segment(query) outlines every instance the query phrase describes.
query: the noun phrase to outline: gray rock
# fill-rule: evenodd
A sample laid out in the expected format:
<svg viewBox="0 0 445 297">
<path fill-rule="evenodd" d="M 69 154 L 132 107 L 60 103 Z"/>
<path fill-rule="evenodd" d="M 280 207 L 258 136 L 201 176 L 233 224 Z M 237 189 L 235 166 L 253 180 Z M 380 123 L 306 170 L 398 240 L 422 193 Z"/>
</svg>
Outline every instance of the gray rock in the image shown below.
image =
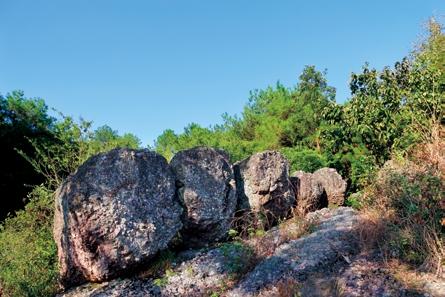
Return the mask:
<svg viewBox="0 0 445 297">
<path fill-rule="evenodd" d="M 159 251 L 166 247 L 182 226 L 180 219 L 182 210 L 175 198 L 175 182 L 173 173 L 163 157 L 153 152 L 145 150 L 115 149 L 109 152 L 96 155 L 88 160 L 60 186 L 56 193 L 56 204 L 54 236 L 58 249 L 58 256 L 61 282 L 66 287 L 89 281 L 103 281 L 132 270 L 140 264 L 145 263 Z"/>
<path fill-rule="evenodd" d="M 212 293 L 222 291 L 225 286 L 230 284 L 235 269 L 241 269 L 248 259 L 249 253 L 249 249 L 233 244 L 226 244 L 219 247 L 206 251 L 205 250 L 188 252 L 193 254 L 190 259 L 183 262 L 170 271 L 169 274 L 157 279 L 139 279 L 135 278 L 114 280 L 106 283 L 98 284 L 87 284 L 71 290 L 58 296 L 69 297 L 86 297 L 125 296 L 138 297 L 146 296 L 169 297 L 178 296 L 209 297 Z"/>
<path fill-rule="evenodd" d="M 270 296 L 266 291 L 273 291 L 275 285 L 284 279 L 298 282 L 303 281 L 315 272 L 327 269 L 342 258 L 358 252 L 357 239 L 353 234 L 354 228 L 358 222 L 358 214 L 353 210 L 349 208 L 325 209 L 327 208 L 310 214 L 306 219 L 315 221 L 319 224 L 314 232 L 304 238 L 293 240 L 278 247 L 273 254 L 265 259 L 259 264 L 239 282 L 237 286 L 226 294 L 227 297 L 256 296 L 261 293 L 264 296 Z"/>
<path fill-rule="evenodd" d="M 276 151 L 267 151 L 255 154 L 248 158 L 235 164 L 234 168 L 237 185 L 238 208 L 250 210 L 255 213 L 263 212 L 270 216 L 273 220 L 286 217 L 289 213 L 295 202 L 295 194 L 289 178 L 289 164 L 282 154 Z"/>
<path fill-rule="evenodd" d="M 297 171 L 290 178 L 295 190 L 296 194 L 296 210 L 298 214 L 303 215 L 308 213 L 328 206 L 326 193 L 322 185 L 318 180 L 314 179 L 312 174 L 301 171 Z"/>
<path fill-rule="evenodd" d="M 182 234 L 184 243 L 189 246 L 203 246 L 220 240 L 226 237 L 231 223 L 236 206 L 236 197 L 235 184 L 233 172 L 228 155 L 222 151 L 211 148 L 203 147 L 198 147 L 179 152 L 175 155 L 170 164 L 176 176 L 177 190 L 179 198 L 183 205 L 185 210 L 183 218 L 183 226 Z"/>
<path fill-rule="evenodd" d="M 256 258 L 251 249 L 240 243 L 227 243 L 209 250 L 205 250 L 184 252 L 186 259 L 175 267 L 166 275 L 162 277 L 162 282 L 157 282 L 152 279 L 120 279 L 101 284 L 88 284 L 67 292 L 61 296 L 66 297 L 145 296 L 168 297 L 181 296 L 206 297 L 218 292 L 219 296 L 265 296 L 278 296 L 269 293 L 277 289 L 276 284 L 284 279 L 297 282 L 310 278 L 314 272 L 328 270 L 333 264 L 356 252 L 357 237 L 352 236 L 355 225 L 358 219 L 358 213 L 349 208 L 338 208 L 336 209 L 325 209 L 309 214 L 306 219 L 318 224 L 314 233 L 299 239 L 287 241 L 278 240 L 273 253 L 262 260 Z M 279 230 L 275 229 L 267 233 L 272 233 L 281 238 Z"/>
<path fill-rule="evenodd" d="M 326 192 L 329 206 L 339 206 L 344 205 L 345 199 L 345 194 L 347 185 L 346 181 L 342 179 L 341 175 L 333 168 L 321 168 L 313 173 L 313 178 L 321 183 Z"/>
<path fill-rule="evenodd" d="M 248 264 L 250 253 L 249 249 L 241 245 L 231 243 L 227 243 L 219 247 L 206 251 L 199 252 L 191 259 L 180 264 L 167 279 L 167 283 L 162 287 L 160 296 L 200 296 L 204 297 L 211 296 L 212 293 L 222 291 L 225 286 L 229 285 L 230 281 L 234 274 L 238 273 L 244 269 Z"/>
<path fill-rule="evenodd" d="M 365 296 L 375 297 L 406 296 L 423 296 L 419 294 L 410 294 L 405 286 L 399 282 L 381 260 L 381 255 L 377 259 L 369 254 L 365 253 L 351 259 L 350 264 L 336 274 L 337 285 L 342 293 L 342 296 L 348 297 Z"/>
<path fill-rule="evenodd" d="M 129 279 L 118 279 L 107 282 L 90 284 L 91 283 L 80 286 L 57 296 L 62 297 L 125 297 L 151 297 L 160 296 L 160 291 L 152 282 L 135 278 Z"/>
</svg>

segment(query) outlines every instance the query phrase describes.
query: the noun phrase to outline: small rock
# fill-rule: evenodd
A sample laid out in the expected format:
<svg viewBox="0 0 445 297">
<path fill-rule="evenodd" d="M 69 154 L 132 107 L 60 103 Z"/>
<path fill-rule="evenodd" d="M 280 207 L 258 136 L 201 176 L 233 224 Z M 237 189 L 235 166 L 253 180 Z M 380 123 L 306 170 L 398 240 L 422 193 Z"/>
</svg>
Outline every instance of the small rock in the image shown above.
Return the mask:
<svg viewBox="0 0 445 297">
<path fill-rule="evenodd" d="M 306 173 L 302 171 L 297 171 L 291 177 L 291 181 L 294 187 L 296 194 L 297 205 L 296 210 L 300 215 L 304 215 L 308 213 L 328 206 L 326 193 L 322 185 L 319 181 L 314 179 L 313 175 L 310 173 Z"/>
<path fill-rule="evenodd" d="M 321 168 L 313 173 L 313 178 L 321 183 L 323 187 L 326 192 L 329 206 L 340 206 L 344 205 L 345 199 L 345 195 L 347 184 L 346 182 L 336 170 L 332 168 Z"/>
</svg>

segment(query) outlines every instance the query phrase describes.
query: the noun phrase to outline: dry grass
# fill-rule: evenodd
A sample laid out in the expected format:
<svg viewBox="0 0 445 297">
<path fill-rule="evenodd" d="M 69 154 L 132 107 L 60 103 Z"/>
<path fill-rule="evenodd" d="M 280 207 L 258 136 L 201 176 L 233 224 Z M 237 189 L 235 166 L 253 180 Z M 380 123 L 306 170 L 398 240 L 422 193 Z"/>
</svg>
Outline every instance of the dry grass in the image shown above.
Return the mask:
<svg viewBox="0 0 445 297">
<path fill-rule="evenodd" d="M 261 297 L 295 297 L 300 296 L 300 294 L 301 284 L 293 278 L 292 277 L 288 277 L 281 280 L 275 284 L 265 288 L 256 296 Z"/>
<path fill-rule="evenodd" d="M 419 271 L 413 270 L 411 266 L 406 264 L 399 260 L 395 259 L 390 259 L 386 261 L 384 266 L 391 274 L 396 280 L 406 288 L 415 291 L 422 292 L 424 289 L 424 285 L 426 281 L 437 279 L 436 278 L 435 274 L 421 273 Z"/>
<path fill-rule="evenodd" d="M 387 228 L 388 213 L 383 214 L 382 212 L 374 209 L 364 209 L 361 213 L 359 221 L 357 225 L 356 231 L 360 242 L 360 247 L 362 251 L 370 251 L 376 248 L 378 248 L 385 236 Z"/>
<path fill-rule="evenodd" d="M 445 247 L 443 227 L 445 220 L 445 136 L 443 127 L 435 127 L 429 136 L 429 142 L 414 147 L 409 154 L 410 157 L 402 160 L 391 160 L 380 170 L 373 184 L 364 191 L 363 199 L 365 207 L 362 214 L 362 222 L 358 229 L 363 249 L 378 247 L 390 258 L 396 257 L 405 261 L 417 269 L 433 272 L 438 276 L 443 274 L 445 262 Z"/>
<path fill-rule="evenodd" d="M 274 228 L 268 231 L 267 233 L 263 232 L 260 235 L 252 236 L 244 240 L 247 245 L 252 248 L 257 257 L 261 259 L 270 256 L 275 252 L 276 248 L 284 243 L 297 239 L 311 232 L 316 222 L 309 222 L 301 217 L 296 216 L 283 222 Z"/>
<path fill-rule="evenodd" d="M 416 164 L 419 164 L 419 168 L 425 168 L 425 164 L 430 170 L 434 170 L 434 174 L 439 176 L 444 177 L 445 173 L 445 127 L 440 124 L 433 124 L 430 130 L 422 133 L 423 137 L 423 143 L 414 148 L 411 152 L 411 157 Z"/>
<path fill-rule="evenodd" d="M 239 237 L 243 239 L 251 237 L 258 232 L 263 232 L 270 229 L 278 223 L 284 218 L 276 217 L 272 211 L 265 209 L 259 211 L 241 210 L 236 212 L 231 224 L 231 228 L 237 231 Z"/>
</svg>

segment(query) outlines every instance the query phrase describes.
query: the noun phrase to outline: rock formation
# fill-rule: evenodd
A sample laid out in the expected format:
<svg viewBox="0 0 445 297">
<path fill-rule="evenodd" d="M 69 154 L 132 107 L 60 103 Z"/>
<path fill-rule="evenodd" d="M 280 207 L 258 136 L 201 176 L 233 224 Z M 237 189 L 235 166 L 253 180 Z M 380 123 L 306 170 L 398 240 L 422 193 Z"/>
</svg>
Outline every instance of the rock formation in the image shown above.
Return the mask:
<svg viewBox="0 0 445 297">
<path fill-rule="evenodd" d="M 340 208 L 331 210 L 325 209 L 309 215 L 307 219 L 317 224 L 313 233 L 308 236 L 294 240 L 286 241 L 286 235 L 276 228 L 272 229 L 268 233 L 274 233 L 278 244 L 270 256 L 263 259 L 255 258 L 250 249 L 232 243 L 208 250 L 194 251 L 181 262 L 181 255 L 177 259 L 178 265 L 172 269 L 168 276 L 164 276 L 161 284 L 153 279 L 141 279 L 133 278 L 116 280 L 98 285 L 85 285 L 66 293 L 62 297 L 100 297 L 104 296 L 159 297 L 191 296 L 195 297 L 214 296 L 230 296 L 234 297 L 255 296 L 264 294 L 260 296 L 281 296 L 276 294 L 280 281 L 287 280 L 297 282 L 310 278 L 315 272 L 329 270 L 335 263 L 344 261 L 342 257 L 351 257 L 356 251 L 357 239 L 353 234 L 354 228 L 358 219 L 357 213 L 349 208 Z M 239 278 L 238 284 L 233 284 L 235 275 Z M 249 270 L 248 263 L 249 259 L 255 262 L 249 264 L 254 266 Z M 222 294 L 218 293 L 227 290 Z"/>
<path fill-rule="evenodd" d="M 289 166 L 288 162 L 283 155 L 275 151 L 268 151 L 255 154 L 248 158 L 235 164 L 234 168 L 237 185 L 237 190 L 239 209 L 247 209 L 256 212 L 263 212 L 270 216 L 273 220 L 286 217 L 289 213 L 295 201 L 295 194 L 288 175 L 289 170 Z"/>
<path fill-rule="evenodd" d="M 296 286 L 317 279 L 316 274 L 345 267 L 345 263 L 358 252 L 355 228 L 359 215 L 350 208 L 316 210 L 326 206 L 343 204 L 346 184 L 334 169 L 325 168 L 313 173 L 296 172 L 292 178 L 288 176 L 289 163 L 279 152 L 269 151 L 258 153 L 232 166 L 226 153 L 217 149 L 198 147 L 177 153 L 169 164 L 162 156 L 147 150 L 117 149 L 92 157 L 64 182 L 56 192 L 56 209 L 54 234 L 58 249 L 60 276 L 63 286 L 68 287 L 88 282 L 97 282 L 82 285 L 63 294 L 64 297 L 141 296 L 171 297 L 176 296 L 252 296 L 291 296 Z M 272 228 L 262 235 L 252 233 L 256 237 L 214 245 L 227 236 L 236 208 L 254 216 L 267 218 L 269 228 L 280 219 L 287 219 L 294 205 L 300 216 Z M 144 274 L 143 268 L 150 268 L 156 254 L 170 245 L 177 234 L 181 234 L 183 246 L 194 249 L 178 251 L 167 272 L 162 275 Z M 350 289 L 349 276 L 344 275 Z M 309 294 L 317 285 L 310 285 Z M 118 279 L 132 273 L 133 277 Z"/>
<path fill-rule="evenodd" d="M 184 207 L 183 224 L 184 226 L 182 231 L 183 241 L 187 246 L 201 246 L 218 241 L 226 237 L 231 223 L 236 206 L 236 197 L 235 184 L 233 172 L 228 155 L 222 151 L 210 148 L 201 147 L 191 149 L 182 151 L 175 155 L 170 164 L 176 176 L 177 191 L 179 199 Z"/>
<path fill-rule="evenodd" d="M 327 206 L 327 200 L 326 193 L 322 185 L 319 181 L 315 179 L 311 173 L 307 173 L 302 171 L 297 171 L 290 178 L 295 190 L 296 194 L 296 211 L 301 215 L 320 209 Z"/>
<path fill-rule="evenodd" d="M 313 173 L 313 178 L 321 183 L 323 187 L 326 192 L 329 206 L 339 206 L 344 205 L 345 199 L 345 195 L 347 184 L 336 170 L 332 168 L 321 168 Z"/>
<path fill-rule="evenodd" d="M 162 249 L 166 248 L 170 241 L 181 228 L 180 216 L 182 211 L 179 204 L 175 199 L 175 181 L 173 173 L 163 157 L 153 152 L 146 150 L 115 149 L 109 152 L 96 155 L 88 160 L 58 188 L 56 195 L 56 204 L 54 236 L 58 249 L 58 256 L 61 282 L 67 287 L 88 281 L 99 282 L 118 276 L 144 263 Z"/>
<path fill-rule="evenodd" d="M 338 208 L 333 210 L 325 209 L 308 215 L 308 220 L 314 220 L 318 225 L 314 232 L 308 236 L 296 240 L 292 240 L 277 247 L 273 254 L 257 264 L 253 270 L 244 277 L 241 280 L 235 287 L 226 294 L 227 297 L 237 297 L 264 296 L 274 296 L 277 292 L 277 288 L 280 282 L 284 280 L 290 283 L 297 283 L 307 279 L 312 274 L 318 271 L 328 269 L 339 260 L 339 257 L 345 256 L 349 257 L 357 252 L 357 238 L 352 235 L 358 219 L 356 212 L 349 208 Z"/>
</svg>

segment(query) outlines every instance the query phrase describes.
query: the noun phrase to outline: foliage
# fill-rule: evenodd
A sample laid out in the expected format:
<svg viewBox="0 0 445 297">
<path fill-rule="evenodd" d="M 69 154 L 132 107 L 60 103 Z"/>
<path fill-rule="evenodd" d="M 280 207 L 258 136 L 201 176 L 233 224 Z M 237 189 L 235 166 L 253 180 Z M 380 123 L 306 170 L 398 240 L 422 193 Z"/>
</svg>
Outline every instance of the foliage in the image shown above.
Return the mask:
<svg viewBox="0 0 445 297">
<path fill-rule="evenodd" d="M 0 279 L 4 292 L 5 296 L 49 296 L 55 293 L 57 289 L 57 280 L 56 247 L 52 237 L 52 227 L 54 207 L 52 192 L 43 186 L 37 186 L 29 195 L 29 202 L 24 209 L 17 212 L 15 217 L 7 218 L 4 223 L 0 228 Z"/>
<path fill-rule="evenodd" d="M 428 24 L 428 34 L 426 38 L 421 43 L 418 48 L 414 53 L 417 60 L 431 65 L 436 71 L 440 72 L 440 87 L 442 92 L 445 91 L 445 36 L 443 33 L 443 25 L 433 18 L 431 18 Z"/>
<path fill-rule="evenodd" d="M 303 146 L 310 149 L 318 147 L 320 141 L 317 130 L 322 121 L 321 112 L 328 103 L 334 100 L 335 90 L 327 84 L 325 74 L 316 70 L 314 66 L 307 66 L 301 75 L 299 83 L 294 88 L 287 88 L 278 82 L 275 87 L 269 87 L 264 90 L 256 90 L 252 92 L 248 103 L 244 108 L 241 117 L 223 114 L 223 124 L 208 128 L 204 128 L 196 124 L 191 124 L 185 128 L 183 133 L 177 134 L 171 130 L 167 130 L 156 139 L 155 150 L 169 159 L 178 151 L 196 146 L 205 145 L 225 149 L 230 155 L 233 162 L 242 159 L 256 152 L 271 149 L 279 149 L 285 147 Z"/>
<path fill-rule="evenodd" d="M 283 152 L 290 161 L 292 170 L 313 171 L 321 167 L 328 166 L 336 168 L 348 181 L 348 191 L 352 193 L 361 189 L 369 183 L 376 169 L 383 165 L 394 154 L 405 155 L 414 144 L 424 141 L 425 132 L 430 130 L 434 124 L 443 120 L 444 102 L 444 85 L 443 74 L 444 66 L 445 38 L 440 25 L 436 22 L 431 22 L 429 36 L 411 56 L 403 59 L 392 67 L 386 67 L 379 71 L 365 64 L 361 73 L 352 73 L 350 85 L 351 98 L 343 104 L 336 104 L 335 99 L 335 90 L 327 84 L 326 73 L 318 71 L 312 66 L 307 66 L 303 71 L 296 86 L 288 88 L 279 83 L 272 87 L 252 92 L 248 103 L 240 116 L 223 115 L 224 124 L 206 128 L 193 124 L 188 125 L 182 133 L 177 134 L 171 130 L 167 130 L 156 140 L 155 149 L 169 159 L 179 150 L 201 145 L 211 146 L 226 149 L 234 162 L 260 151 L 271 149 Z"/>
<path fill-rule="evenodd" d="M 391 255 L 396 256 L 410 264 L 418 266 L 422 264 L 424 268 L 428 268 L 440 273 L 444 263 L 445 250 L 444 241 L 445 236 L 442 224 L 445 217 L 444 201 L 445 185 L 444 177 L 438 175 L 428 168 L 431 164 L 424 164 L 420 166 L 408 162 L 399 168 L 392 166 L 383 170 L 374 184 L 367 191 L 369 207 L 378 208 L 382 214 L 382 218 L 387 218 L 385 239 L 381 243 L 383 248 Z"/>
<path fill-rule="evenodd" d="M 42 143 L 29 139 L 35 151 L 35 156 L 31 157 L 21 150 L 19 154 L 31 164 L 36 172 L 44 176 L 48 185 L 52 188 L 56 188 L 63 180 L 66 175 L 73 172 L 84 162 L 91 156 L 101 152 L 105 152 L 117 147 L 121 147 L 138 148 L 140 144 L 139 138 L 131 134 L 125 134 L 119 137 L 118 133 L 107 126 L 103 126 L 91 132 L 91 127 L 92 123 L 81 119 L 78 124 L 70 117 L 63 117 L 63 120 L 56 123 L 54 127 L 54 142 L 40 144 Z"/>
<path fill-rule="evenodd" d="M 350 84 L 351 98 L 342 104 L 335 103 L 335 89 L 328 85 L 325 72 L 318 71 L 313 65 L 305 67 L 295 86 L 287 87 L 279 83 L 261 90 L 253 91 L 241 114 L 233 116 L 224 114 L 222 124 L 206 128 L 192 122 L 180 134 L 166 129 L 157 139 L 153 148 L 169 160 L 178 151 L 197 146 L 210 146 L 226 150 L 234 162 L 260 151 L 272 149 L 281 151 L 289 160 L 292 170 L 312 171 L 327 166 L 336 168 L 348 182 L 348 193 L 359 192 L 347 200 L 349 205 L 359 208 L 377 208 L 381 210 L 380 216 L 387 220 L 384 244 L 401 258 L 416 265 L 422 262 L 439 268 L 444 255 L 443 235 L 444 203 L 444 163 L 440 153 L 444 151 L 443 133 L 445 102 L 445 36 L 441 25 L 432 19 L 429 26 L 428 36 L 410 56 L 380 71 L 365 64 L 361 72 L 352 74 Z M 140 141 L 132 134 L 120 134 L 106 125 L 93 130 L 91 122 L 81 120 L 77 122 L 62 115 L 58 119 L 49 115 L 48 108 L 42 99 L 25 97 L 23 92 L 15 91 L 0 97 L 0 160 L 3 166 L 0 170 L 1 190 L 2 194 L 0 219 L 25 205 L 23 198 L 28 202 L 25 208 L 8 217 L 0 227 L 0 282 L 5 294 L 13 296 L 45 296 L 53 294 L 57 289 L 55 246 L 51 235 L 53 210 L 52 194 L 65 177 L 92 155 L 118 147 L 140 148 Z M 233 273 L 237 274 L 253 259 L 251 251 L 235 242 L 221 245 Z M 254 233 L 262 219 L 250 219 L 246 230 L 232 230 L 230 235 L 235 238 Z M 403 162 L 389 171 L 379 170 L 390 159 Z M 168 259 L 160 262 L 159 266 L 169 265 Z M 420 152 L 427 156 L 419 157 Z"/>
<path fill-rule="evenodd" d="M 315 150 L 295 147 L 296 148 L 285 148 L 281 149 L 281 151 L 289 161 L 291 165 L 291 171 L 295 171 L 300 170 L 307 172 L 313 172 L 319 169 L 327 166 L 327 161 L 326 157 Z"/>
<path fill-rule="evenodd" d="M 45 178 L 45 183 L 35 187 L 29 195 L 29 201 L 24 210 L 20 210 L 5 220 L 0 229 L 0 282 L 7 296 L 45 296 L 52 295 L 57 289 L 56 247 L 52 235 L 52 225 L 54 213 L 53 193 L 66 175 L 76 170 L 78 166 L 93 154 L 111 149 L 117 146 L 129 146 L 135 148 L 139 146 L 139 140 L 134 136 L 127 134 L 122 137 L 108 127 L 103 127 L 91 132 L 91 123 L 82 120 L 79 124 L 75 122 L 69 117 L 65 117 L 60 121 L 51 121 L 51 141 L 42 141 L 38 138 L 27 138 L 35 151 L 32 155 L 28 155 L 26 151 L 20 150 L 19 153 L 29 161 L 36 173 Z"/>
<path fill-rule="evenodd" d="M 32 146 L 27 139 L 31 139 L 36 142 L 41 143 L 49 142 L 53 140 L 51 130 L 56 120 L 47 114 L 48 109 L 43 100 L 38 98 L 26 99 L 22 91 L 15 91 L 0 97 L 0 162 L 2 165 L 0 168 L 0 192 L 2 193 L 0 201 L 1 205 L 0 210 L 0 222 L 5 218 L 7 214 L 23 207 L 27 193 L 32 189 L 30 185 L 35 185 L 43 182 L 45 178 L 33 170 L 32 166 L 16 153 L 16 149 L 19 149 L 34 157 L 34 152 Z"/>
<path fill-rule="evenodd" d="M 250 263 L 255 256 L 252 249 L 246 245 L 239 241 L 231 242 L 224 243 L 220 246 L 220 250 L 221 250 L 226 261 L 226 267 L 231 277 L 236 278 L 245 273 L 249 268 Z"/>
<path fill-rule="evenodd" d="M 445 51 L 445 47 L 440 48 L 434 47 L 437 52 L 430 52 L 431 48 L 429 43 L 440 38 L 436 36 L 425 43 L 424 48 L 429 49 L 418 53 L 411 58 L 404 58 L 401 62 L 397 62 L 393 68 L 386 67 L 380 72 L 365 65 L 362 72 L 358 74 L 352 74 L 350 86 L 352 95 L 351 99 L 342 106 L 332 102 L 325 108 L 324 113 L 327 124 L 321 127 L 322 147 L 334 156 L 332 160 L 343 174 L 348 177 L 352 189 L 356 190 L 362 188 L 366 183 L 367 177 L 394 154 L 406 154 L 412 146 L 425 140 L 425 136 L 432 127 L 443 120 L 445 94 L 441 88 L 441 71 L 433 62 L 434 58 L 429 58 Z M 436 32 L 442 38 L 444 34 Z"/>
<path fill-rule="evenodd" d="M 96 131 L 91 131 L 91 123 L 83 120 L 78 124 L 71 118 L 62 116 L 61 121 L 49 115 L 47 106 L 42 98 L 26 98 L 22 91 L 14 91 L 0 97 L 0 141 L 2 145 L 0 149 L 0 160 L 2 164 L 0 171 L 0 189 L 2 193 L 0 212 L 0 221 L 4 219 L 8 213 L 12 213 L 24 206 L 26 195 L 34 186 L 46 181 L 50 177 L 54 179 L 53 187 L 58 185 L 67 174 L 73 171 L 89 156 L 98 152 L 105 151 L 115 147 L 131 147 L 135 148 L 140 146 L 140 142 L 133 134 L 126 134 L 119 136 L 117 132 L 106 126 L 99 127 Z"/>
</svg>

